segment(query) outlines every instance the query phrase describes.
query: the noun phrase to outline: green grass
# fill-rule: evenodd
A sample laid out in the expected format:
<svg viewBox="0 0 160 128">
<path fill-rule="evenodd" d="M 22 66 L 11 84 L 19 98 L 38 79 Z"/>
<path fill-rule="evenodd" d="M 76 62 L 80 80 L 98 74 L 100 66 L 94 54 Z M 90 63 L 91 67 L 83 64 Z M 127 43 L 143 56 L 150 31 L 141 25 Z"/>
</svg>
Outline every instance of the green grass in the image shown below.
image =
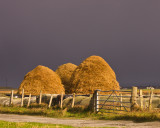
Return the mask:
<svg viewBox="0 0 160 128">
<path fill-rule="evenodd" d="M 16 122 L 12 122 L 0 121 L 0 127 L 3 128 L 75 128 L 71 126 L 59 125 L 53 124 L 49 124 L 35 123 L 28 123 Z"/>
<path fill-rule="evenodd" d="M 135 122 L 145 122 L 156 121 L 160 121 L 160 114 L 153 112 L 129 112 L 125 114 L 120 114 L 114 115 L 116 114 L 101 115 L 102 116 L 98 118 L 100 119 L 107 120 L 131 120 Z"/>
<path fill-rule="evenodd" d="M 75 128 L 75 127 L 64 125 L 50 124 L 35 123 L 31 122 L 27 123 L 21 122 L 14 122 L 0 121 L 0 128 Z M 115 127 L 102 127 L 105 128 L 117 128 Z M 88 127 L 80 127 L 83 128 L 90 128 Z"/>
<path fill-rule="evenodd" d="M 67 118 L 90 119 L 110 120 L 131 120 L 137 122 L 155 121 L 160 121 L 160 110 L 153 111 L 147 112 L 149 111 L 141 111 L 127 112 L 120 114 L 116 114 L 110 113 L 112 114 L 101 113 L 95 114 L 78 106 L 71 109 L 64 109 L 62 110 L 57 108 L 47 109 L 45 106 L 45 105 L 40 106 L 36 105 L 38 106 L 33 106 L 30 108 L 20 107 L 16 107 L 0 106 L 0 113 L 21 114 L 19 115 L 36 115 L 49 117 L 60 118 Z"/>
</svg>

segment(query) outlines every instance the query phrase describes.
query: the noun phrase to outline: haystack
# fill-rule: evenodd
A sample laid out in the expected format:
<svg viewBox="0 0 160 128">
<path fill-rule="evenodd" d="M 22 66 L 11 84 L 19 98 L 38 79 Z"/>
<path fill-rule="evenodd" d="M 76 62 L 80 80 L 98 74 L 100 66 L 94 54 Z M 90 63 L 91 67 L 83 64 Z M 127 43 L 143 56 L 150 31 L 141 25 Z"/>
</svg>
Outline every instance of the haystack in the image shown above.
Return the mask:
<svg viewBox="0 0 160 128">
<path fill-rule="evenodd" d="M 60 77 L 62 81 L 62 85 L 63 84 L 65 89 L 65 93 L 67 94 L 70 87 L 70 79 L 72 74 L 77 67 L 77 66 L 71 63 L 66 63 L 68 64 L 64 64 L 58 67 L 58 70 L 57 68 L 56 72 Z"/>
<path fill-rule="evenodd" d="M 29 94 L 31 93 L 33 95 L 39 95 L 41 90 L 42 90 L 43 95 L 44 94 L 60 94 L 65 92 L 65 90 L 61 82 L 61 80 L 59 76 L 52 70 L 47 67 L 39 65 L 40 66 L 38 66 L 34 69 L 25 75 L 24 79 L 21 84 L 18 90 L 18 94 L 21 94 L 22 92 L 22 88 L 24 88 L 25 92 L 25 94 Z"/>
<path fill-rule="evenodd" d="M 107 62 L 102 58 L 98 56 L 91 56 L 82 62 L 75 70 L 71 77 L 70 81 L 71 87 L 69 91 L 71 93 L 85 94 L 89 94 L 95 92 L 93 91 L 97 89 L 106 90 L 118 90 L 120 89 L 119 84 L 116 79 L 116 76 L 114 72 Z"/>
</svg>

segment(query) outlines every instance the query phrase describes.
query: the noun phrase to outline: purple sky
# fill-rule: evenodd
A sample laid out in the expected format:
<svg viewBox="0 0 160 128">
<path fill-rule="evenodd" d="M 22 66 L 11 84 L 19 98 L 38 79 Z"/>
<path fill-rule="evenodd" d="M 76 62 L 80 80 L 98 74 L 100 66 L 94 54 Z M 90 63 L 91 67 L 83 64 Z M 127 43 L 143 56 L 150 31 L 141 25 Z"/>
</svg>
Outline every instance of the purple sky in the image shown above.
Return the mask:
<svg viewBox="0 0 160 128">
<path fill-rule="evenodd" d="M 70 62 L 78 65 L 86 58 L 92 55 L 98 55 L 104 58 L 111 66 L 117 74 L 117 78 L 121 85 L 140 85 L 144 83 L 160 83 L 160 0 L 78 0 L 19 0 L 1 0 L 0 3 L 0 86 L 5 86 L 5 79 L 9 80 L 8 81 L 7 85 L 13 87 L 18 87 L 23 79 L 24 75 L 38 65 L 43 65 L 55 70 L 56 70 L 59 65 Z"/>
</svg>

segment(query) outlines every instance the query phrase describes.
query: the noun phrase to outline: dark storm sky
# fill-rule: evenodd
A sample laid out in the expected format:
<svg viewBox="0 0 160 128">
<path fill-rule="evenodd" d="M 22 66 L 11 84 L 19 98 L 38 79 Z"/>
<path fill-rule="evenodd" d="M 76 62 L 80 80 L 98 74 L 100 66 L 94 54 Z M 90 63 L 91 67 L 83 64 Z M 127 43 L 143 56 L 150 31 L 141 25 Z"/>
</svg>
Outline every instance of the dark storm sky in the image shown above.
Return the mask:
<svg viewBox="0 0 160 128">
<path fill-rule="evenodd" d="M 38 65 L 43 65 L 55 70 L 59 65 L 70 62 L 79 65 L 82 60 L 92 55 L 98 55 L 104 58 L 111 66 L 117 74 L 117 78 L 121 85 L 129 84 L 130 85 L 139 85 L 145 83 L 160 83 L 160 0 L 78 0 L 2 0 L 0 2 L 0 86 L 5 86 L 5 79 L 9 80 L 8 81 L 7 85 L 13 87 L 18 87 L 23 79 L 24 75 Z"/>
</svg>

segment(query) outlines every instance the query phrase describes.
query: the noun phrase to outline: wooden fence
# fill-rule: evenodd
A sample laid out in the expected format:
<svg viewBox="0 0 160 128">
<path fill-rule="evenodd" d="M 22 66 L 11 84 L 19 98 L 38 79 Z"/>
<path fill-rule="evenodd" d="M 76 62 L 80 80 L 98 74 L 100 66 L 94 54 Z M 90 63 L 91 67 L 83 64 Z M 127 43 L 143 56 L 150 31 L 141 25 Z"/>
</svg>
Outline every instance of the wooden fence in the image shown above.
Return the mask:
<svg viewBox="0 0 160 128">
<path fill-rule="evenodd" d="M 149 90 L 149 91 L 148 95 L 143 95 L 143 92 L 141 88 L 139 91 L 137 87 L 132 87 L 131 91 L 119 90 L 113 90 L 107 91 L 95 90 L 93 97 L 92 110 L 97 113 L 98 112 L 115 113 L 119 112 L 120 111 L 126 111 L 126 112 L 135 110 L 136 107 L 136 109 L 140 109 L 142 110 L 147 109 L 149 110 L 157 108 L 159 104 L 159 109 L 160 107 L 160 96 L 154 94 L 154 90 Z M 157 102 L 156 107 L 154 104 L 153 106 L 153 101 L 156 97 L 156 100 L 157 100 L 157 97 L 159 101 L 156 101 Z M 101 93 L 108 93 L 106 94 L 99 94 Z M 127 92 L 127 94 L 124 93 Z"/>
<path fill-rule="evenodd" d="M 94 112 L 98 112 L 102 111 L 108 113 L 116 113 L 118 111 L 128 111 L 126 112 L 130 111 L 136 102 L 137 92 L 137 87 L 133 87 L 132 90 L 132 91 L 116 90 L 103 91 L 99 90 L 95 90 L 93 97 L 93 110 Z M 126 92 L 130 94 L 129 96 L 127 95 L 128 96 L 123 96 L 122 93 L 122 92 L 124 93 Z M 124 98 L 129 98 L 129 100 L 127 101 L 123 101 L 123 98 L 126 97 Z M 102 94 L 101 94 L 99 93 L 104 93 Z M 127 109 L 130 108 L 130 110 Z M 107 94 L 103 94 L 105 93 Z"/>
<path fill-rule="evenodd" d="M 75 97 L 78 96 L 87 96 L 85 95 L 75 95 L 75 93 L 71 94 L 66 96 L 69 96 L 67 97 L 72 97 L 71 109 L 72 108 L 73 108 L 75 104 Z M 18 96 L 22 97 L 21 98 L 21 102 L 20 106 L 23 107 L 24 105 L 24 95 L 25 97 L 24 93 L 25 95 L 25 91 L 26 90 L 22 89 L 22 94 Z M 61 95 L 60 93 L 59 107 L 62 108 L 63 108 L 63 102 L 65 94 L 64 96 L 63 92 Z M 42 103 L 42 99 L 43 93 L 41 90 L 40 93 L 38 96 L 35 97 L 38 97 L 38 104 L 41 105 Z M 13 105 L 14 90 L 12 90 L 10 96 L 10 100 L 9 104 L 10 106 Z M 50 108 L 52 104 L 53 98 L 53 94 L 51 94 L 50 99 L 48 104 L 48 108 Z M 30 94 L 29 94 L 27 106 L 28 108 L 30 106 L 31 100 L 32 95 Z"/>
<path fill-rule="evenodd" d="M 131 111 L 133 110 L 135 106 L 137 106 L 143 110 L 143 109 L 147 109 L 149 110 L 157 108 L 158 104 L 160 109 L 160 95 L 158 95 L 154 94 L 154 90 L 149 90 L 147 95 L 143 93 L 143 90 L 141 89 L 137 90 L 139 89 L 136 87 L 131 87 L 133 88 L 129 91 L 121 90 L 111 90 L 107 91 L 95 90 L 91 102 L 92 100 L 90 107 L 91 105 L 91 109 L 95 112 L 97 112 L 101 111 L 105 109 L 109 110 L 109 109 L 114 111 L 112 112 L 123 111 L 127 111 L 125 112 Z M 71 107 L 73 108 L 75 104 L 75 97 L 78 96 L 89 96 L 87 95 L 77 95 L 74 93 L 67 96 L 73 97 L 72 100 Z M 63 100 L 65 95 L 64 94 L 60 94 L 59 106 L 61 108 L 63 108 Z M 23 107 L 24 105 L 24 97 L 25 91 L 26 90 L 22 89 L 21 102 L 20 106 Z M 9 104 L 13 106 L 13 102 L 14 92 L 12 89 L 10 96 L 10 100 Z M 50 108 L 52 104 L 53 94 L 50 95 L 50 99 L 48 102 L 48 108 Z M 43 92 L 41 91 L 40 91 L 38 103 L 41 104 L 42 102 L 42 96 Z M 32 94 L 29 94 L 27 106 L 28 107 L 30 106 Z M 107 93 L 110 92 L 110 94 L 100 94 L 103 93 Z M 113 108 L 105 108 L 109 106 Z M 157 104 L 155 106 L 155 99 Z M 114 103 L 112 104 L 107 104 L 109 103 Z M 126 93 L 128 94 L 125 94 Z M 103 97 L 105 98 L 102 98 Z"/>
<path fill-rule="evenodd" d="M 139 101 L 139 105 L 141 109 L 146 109 L 150 110 L 158 108 L 153 104 L 157 104 L 156 105 L 158 104 L 159 109 L 160 107 L 160 95 L 156 95 L 154 92 L 154 89 L 150 89 L 148 92 L 148 95 L 144 94 L 143 95 L 143 91 L 141 88 L 139 91 L 139 94 L 137 98 Z"/>
</svg>

